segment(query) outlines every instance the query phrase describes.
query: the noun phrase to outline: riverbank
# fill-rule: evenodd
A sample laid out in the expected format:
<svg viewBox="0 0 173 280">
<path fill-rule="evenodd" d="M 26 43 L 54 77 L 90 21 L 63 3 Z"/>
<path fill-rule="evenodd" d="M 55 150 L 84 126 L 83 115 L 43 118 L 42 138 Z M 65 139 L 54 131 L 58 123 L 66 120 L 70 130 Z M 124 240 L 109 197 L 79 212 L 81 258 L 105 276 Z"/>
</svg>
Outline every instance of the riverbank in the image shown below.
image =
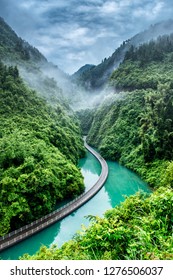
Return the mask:
<svg viewBox="0 0 173 280">
<path fill-rule="evenodd" d="M 106 161 L 94 150 L 85 142 L 84 143 L 85 147 L 88 151 L 94 155 L 101 165 L 101 173 L 98 180 L 92 187 L 92 188 L 72 201 L 62 207 L 43 217 L 29 224 L 2 237 L 0 237 L 0 251 L 1 251 L 22 241 L 23 240 L 44 229 L 67 216 L 74 211 L 80 207 L 92 198 L 101 188 L 105 182 L 107 178 L 108 174 L 108 167 Z"/>
<path fill-rule="evenodd" d="M 74 235 L 81 229 L 81 225 L 84 225 L 86 228 L 89 224 L 89 220 L 87 218 L 88 215 L 98 216 L 102 217 L 105 211 L 114 207 L 124 200 L 126 196 L 132 195 L 141 189 L 145 192 L 149 192 L 147 184 L 140 179 L 136 174 L 123 167 L 115 162 L 107 161 L 108 166 L 109 170 L 109 174 L 108 178 L 106 182 L 100 191 L 89 201 L 84 205 L 62 220 L 49 227 L 27 239 L 16 245 L 0 253 L 0 257 L 3 259 L 18 259 L 22 255 L 26 253 L 30 254 L 30 255 L 34 254 L 39 250 L 40 246 L 44 245 L 48 247 L 55 243 L 59 247 L 67 241 L 73 238 Z M 80 160 L 79 165 L 84 178 L 86 189 L 88 189 L 97 181 L 101 171 L 100 165 L 93 155 L 92 155 L 88 151 L 85 158 Z"/>
</svg>

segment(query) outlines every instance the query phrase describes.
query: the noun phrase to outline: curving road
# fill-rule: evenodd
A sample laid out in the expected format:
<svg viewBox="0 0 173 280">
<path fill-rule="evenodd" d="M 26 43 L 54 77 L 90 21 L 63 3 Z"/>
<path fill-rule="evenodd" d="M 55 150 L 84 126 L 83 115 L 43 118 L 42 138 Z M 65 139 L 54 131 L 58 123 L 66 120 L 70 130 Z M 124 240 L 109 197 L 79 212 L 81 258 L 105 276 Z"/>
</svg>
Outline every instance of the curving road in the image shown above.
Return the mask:
<svg viewBox="0 0 173 280">
<path fill-rule="evenodd" d="M 100 176 L 98 180 L 91 189 L 79 196 L 71 202 L 47 215 L 29 224 L 2 237 L 0 237 L 0 251 L 1 251 L 9 247 L 14 245 L 19 242 L 40 231 L 54 223 L 62 219 L 84 204 L 94 196 L 101 188 L 104 184 L 107 178 L 108 174 L 108 167 L 106 161 L 94 150 L 87 144 L 85 140 L 84 139 L 84 144 L 87 150 L 93 154 L 97 159 L 100 162 L 102 170 Z"/>
</svg>

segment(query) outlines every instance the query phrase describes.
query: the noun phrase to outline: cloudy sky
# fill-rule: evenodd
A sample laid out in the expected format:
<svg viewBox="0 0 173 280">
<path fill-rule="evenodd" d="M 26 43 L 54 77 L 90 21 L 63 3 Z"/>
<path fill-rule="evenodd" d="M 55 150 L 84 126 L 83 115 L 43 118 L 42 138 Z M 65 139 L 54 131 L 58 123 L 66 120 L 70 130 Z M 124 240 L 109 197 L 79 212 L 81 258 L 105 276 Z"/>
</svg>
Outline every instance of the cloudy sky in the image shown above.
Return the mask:
<svg viewBox="0 0 173 280">
<path fill-rule="evenodd" d="M 0 16 L 4 18 L 9 25 L 13 28 L 18 35 L 40 50 L 46 57 L 50 61 L 58 65 L 61 69 L 70 74 L 78 70 L 78 68 L 87 63 L 92 64 L 99 64 L 103 58 L 110 56 L 119 45 L 125 40 L 132 37 L 137 33 L 146 29 L 152 24 L 173 17 L 173 0 L 14 0 L 0 0 Z"/>
</svg>

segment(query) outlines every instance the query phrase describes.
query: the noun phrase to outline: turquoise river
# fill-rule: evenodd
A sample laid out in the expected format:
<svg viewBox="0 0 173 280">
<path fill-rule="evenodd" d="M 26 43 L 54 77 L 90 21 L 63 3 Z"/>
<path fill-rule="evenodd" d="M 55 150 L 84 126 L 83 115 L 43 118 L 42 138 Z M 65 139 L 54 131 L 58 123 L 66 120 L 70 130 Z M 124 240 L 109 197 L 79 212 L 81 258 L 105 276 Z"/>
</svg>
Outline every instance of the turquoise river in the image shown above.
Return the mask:
<svg viewBox="0 0 173 280">
<path fill-rule="evenodd" d="M 141 180 L 136 174 L 130 171 L 124 167 L 115 162 L 107 161 L 109 169 L 109 175 L 107 180 L 105 184 L 99 192 L 88 202 L 69 216 L 27 239 L 10 248 L 5 250 L 0 253 L 0 258 L 7 260 L 7 259 L 16 260 L 22 255 L 26 253 L 33 254 L 38 250 L 41 245 L 45 245 L 49 246 L 55 243 L 60 246 L 66 241 L 70 240 L 74 236 L 77 231 L 80 231 L 82 224 L 86 226 L 90 223 L 89 222 L 86 215 L 97 215 L 102 216 L 106 210 L 114 207 L 124 200 L 126 195 L 127 196 L 134 194 L 139 190 L 147 192 L 151 192 L 150 191 L 146 183 Z M 96 160 L 94 156 L 88 152 L 87 153 L 86 158 L 80 160 L 79 164 L 83 175 L 86 189 L 87 190 L 92 187 L 92 186 L 97 180 L 101 171 L 100 163 Z"/>
</svg>

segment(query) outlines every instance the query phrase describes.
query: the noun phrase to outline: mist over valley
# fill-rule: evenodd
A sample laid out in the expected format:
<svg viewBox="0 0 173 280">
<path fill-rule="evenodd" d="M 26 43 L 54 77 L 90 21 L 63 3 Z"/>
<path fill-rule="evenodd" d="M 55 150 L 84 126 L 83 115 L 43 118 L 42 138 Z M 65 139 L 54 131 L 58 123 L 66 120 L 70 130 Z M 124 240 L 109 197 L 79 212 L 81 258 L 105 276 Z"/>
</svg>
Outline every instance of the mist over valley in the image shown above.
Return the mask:
<svg viewBox="0 0 173 280">
<path fill-rule="evenodd" d="M 89 1 L 80 1 L 72 0 L 67 3 L 63 1 L 22 1 L 18 3 L 8 0 L 10 5 L 6 6 L 3 0 L 1 4 L 2 10 L 0 20 L 0 246 L 9 235 L 38 219 L 41 224 L 42 219 L 66 203 L 80 198 L 86 191 L 85 180 L 79 164 L 81 159 L 84 165 L 89 159 L 86 174 L 91 169 L 96 176 L 94 164 L 84 146 L 84 135 L 88 144 L 99 153 L 98 158 L 102 156 L 111 170 L 117 166 L 110 188 L 109 181 L 104 181 L 106 194 L 111 201 L 117 194 L 115 188 L 116 172 L 125 167 L 128 171 L 127 181 L 118 183 L 121 194 L 135 176 L 140 177 L 148 191 L 139 191 L 110 209 L 102 217 L 87 215 L 91 225 L 87 228 L 82 227 L 71 240 L 60 246 L 43 246 L 32 257 L 28 252 L 19 259 L 26 260 L 59 260 L 63 259 L 76 260 L 112 259 L 147 260 L 173 260 L 172 232 L 173 210 L 173 48 L 173 20 L 169 12 L 170 1 L 146 1 L 140 6 L 138 1 Z M 19 26 L 19 19 L 15 17 L 17 13 L 21 16 L 21 21 L 24 26 Z M 100 198 L 95 205 L 102 203 L 104 199 Z M 129 20 L 123 14 L 129 11 Z M 33 9 L 33 21 L 31 21 L 31 9 Z M 167 15 L 162 15 L 161 11 L 167 11 Z M 16 8 L 14 14 L 7 14 Z M 114 13 L 118 17 L 115 23 Z M 76 213 L 71 213 L 74 220 Z"/>
</svg>

